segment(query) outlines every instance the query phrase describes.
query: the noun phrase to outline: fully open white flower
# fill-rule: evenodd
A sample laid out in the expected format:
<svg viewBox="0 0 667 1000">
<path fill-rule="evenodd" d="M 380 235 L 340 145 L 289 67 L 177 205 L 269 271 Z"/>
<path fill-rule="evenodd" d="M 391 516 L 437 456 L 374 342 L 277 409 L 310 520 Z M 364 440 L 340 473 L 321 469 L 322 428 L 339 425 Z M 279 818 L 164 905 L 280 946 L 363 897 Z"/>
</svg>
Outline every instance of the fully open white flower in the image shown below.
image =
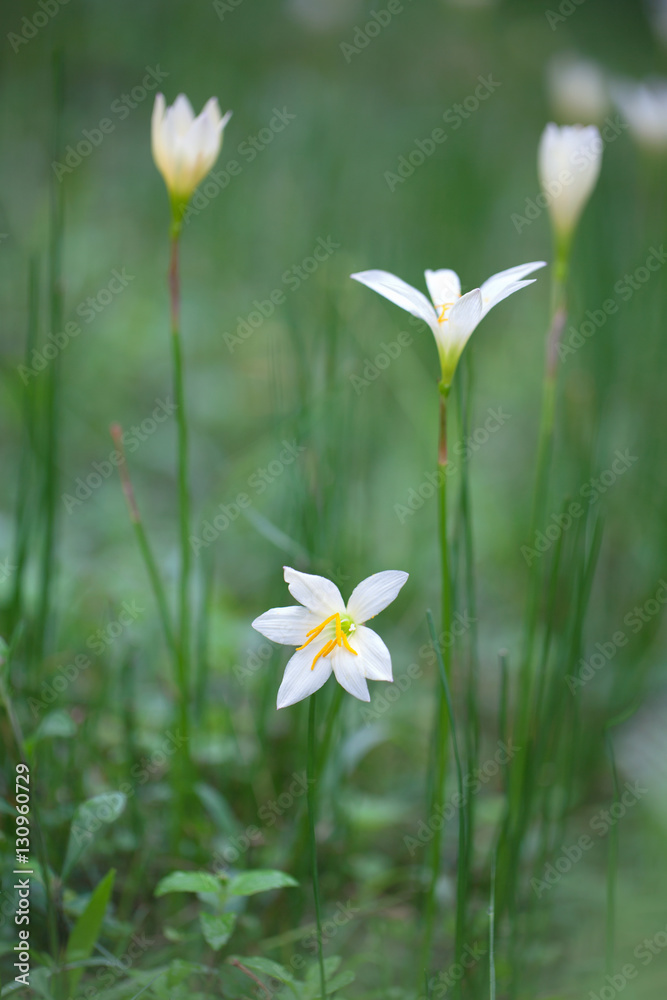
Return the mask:
<svg viewBox="0 0 667 1000">
<path fill-rule="evenodd" d="M 655 79 L 639 83 L 628 81 L 620 81 L 613 85 L 612 92 L 614 99 L 627 121 L 630 131 L 638 144 L 649 150 L 664 152 L 667 148 L 667 80 Z"/>
<path fill-rule="evenodd" d="M 333 673 L 343 688 L 362 701 L 370 701 L 367 680 L 393 681 L 390 653 L 381 638 L 364 624 L 389 605 L 396 597 L 408 578 L 408 573 L 399 571 L 383 571 L 368 577 L 355 588 L 346 606 L 337 586 L 324 577 L 303 573 L 289 567 L 284 567 L 284 578 L 293 597 L 301 603 L 297 606 L 271 609 L 253 621 L 253 628 L 275 642 L 298 647 L 287 664 L 277 700 L 278 709 L 294 704 L 317 691 Z"/>
<path fill-rule="evenodd" d="M 381 270 L 370 270 L 353 274 L 351 277 L 372 289 L 429 325 L 435 337 L 441 362 L 443 387 L 449 388 L 461 353 L 474 330 L 491 308 L 516 291 L 533 283 L 535 279 L 523 280 L 528 274 L 546 265 L 543 260 L 516 266 L 493 275 L 482 286 L 462 295 L 459 277 L 453 270 L 445 269 L 424 272 L 431 301 L 421 292 L 392 274 Z"/>
<path fill-rule="evenodd" d="M 172 106 L 167 107 L 164 95 L 160 93 L 156 96 L 152 117 L 152 151 L 154 160 L 165 181 L 171 198 L 182 204 L 187 202 L 197 186 L 211 170 L 217 159 L 222 145 L 224 128 L 231 116 L 231 111 L 222 116 L 216 97 L 208 100 L 200 114 L 195 117 L 191 104 L 185 95 L 180 94 Z"/>
<path fill-rule="evenodd" d="M 565 243 L 569 240 L 598 179 L 601 166 L 603 143 L 597 127 L 576 125 L 559 127 L 552 122 L 546 126 L 540 141 L 538 153 L 538 167 L 541 186 L 548 203 L 549 210 L 557 237 Z"/>
</svg>

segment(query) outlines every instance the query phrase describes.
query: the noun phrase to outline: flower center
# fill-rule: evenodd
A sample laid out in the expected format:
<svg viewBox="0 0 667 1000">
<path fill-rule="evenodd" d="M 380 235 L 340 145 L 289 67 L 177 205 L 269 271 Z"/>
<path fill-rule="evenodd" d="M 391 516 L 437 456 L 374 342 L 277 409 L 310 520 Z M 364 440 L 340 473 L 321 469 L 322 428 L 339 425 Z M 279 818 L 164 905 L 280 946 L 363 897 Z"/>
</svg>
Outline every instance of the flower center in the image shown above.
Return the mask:
<svg viewBox="0 0 667 1000">
<path fill-rule="evenodd" d="M 318 659 L 326 656 L 337 646 L 344 647 L 354 655 L 359 655 L 349 644 L 347 637 L 356 630 L 356 626 L 350 617 L 345 614 L 342 618 L 338 612 L 328 618 L 318 626 L 308 631 L 306 641 L 303 645 L 297 648 L 302 649 L 319 636 L 326 626 L 333 622 L 335 626 L 335 637 L 326 642 L 314 659 L 310 669 L 313 670 Z"/>
<path fill-rule="evenodd" d="M 446 314 L 449 309 L 453 306 L 454 302 L 450 302 L 444 304 L 437 307 L 438 311 L 442 313 L 438 315 L 438 323 L 446 322 L 448 318 Z"/>
</svg>

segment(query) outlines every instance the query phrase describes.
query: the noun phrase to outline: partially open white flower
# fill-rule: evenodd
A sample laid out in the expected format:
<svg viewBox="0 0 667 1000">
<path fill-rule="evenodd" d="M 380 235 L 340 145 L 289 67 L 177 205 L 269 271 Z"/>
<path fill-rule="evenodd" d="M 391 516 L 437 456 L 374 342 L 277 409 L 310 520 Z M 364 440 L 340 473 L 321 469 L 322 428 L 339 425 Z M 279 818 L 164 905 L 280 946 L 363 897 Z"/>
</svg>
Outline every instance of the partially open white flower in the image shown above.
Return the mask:
<svg viewBox="0 0 667 1000">
<path fill-rule="evenodd" d="M 468 340 L 481 320 L 494 306 L 513 293 L 533 283 L 535 279 L 523 280 L 528 274 L 546 265 L 543 260 L 513 267 L 493 275 L 482 286 L 462 295 L 459 277 L 453 270 L 445 269 L 424 272 L 431 301 L 421 292 L 390 273 L 380 270 L 370 270 L 353 274 L 352 278 L 372 289 L 429 325 L 436 339 L 442 370 L 442 384 L 447 390 L 451 384 L 458 361 Z"/>
<path fill-rule="evenodd" d="M 627 81 L 618 82 L 611 88 L 614 99 L 627 121 L 630 131 L 638 144 L 649 150 L 664 152 L 667 148 L 667 79 L 656 79 L 638 83 Z"/>
<path fill-rule="evenodd" d="M 360 583 L 353 591 L 346 606 L 337 585 L 323 577 L 304 573 L 284 566 L 284 576 L 291 594 L 301 605 L 269 610 L 252 622 L 253 628 L 275 642 L 298 647 L 288 663 L 278 694 L 277 708 L 286 707 L 306 698 L 321 687 L 333 672 L 343 688 L 362 701 L 371 701 L 366 680 L 393 681 L 390 654 L 382 639 L 364 624 L 393 602 L 409 575 L 400 571 L 385 571 L 374 574 Z"/>
<path fill-rule="evenodd" d="M 556 234 L 561 241 L 568 241 L 595 186 L 600 172 L 603 146 L 603 142 L 597 127 L 576 125 L 559 127 L 551 122 L 546 126 L 540 141 L 538 155 L 538 166 L 540 181 L 545 195 Z"/>
<path fill-rule="evenodd" d="M 154 161 L 164 179 L 171 198 L 182 205 L 186 204 L 195 189 L 212 168 L 218 157 L 222 145 L 224 128 L 231 116 L 231 111 L 221 116 L 217 98 L 211 98 L 205 105 L 201 113 L 196 118 L 187 96 L 180 94 L 173 105 L 167 108 L 164 95 L 160 93 L 156 97 L 152 117 L 152 150 Z"/>
</svg>

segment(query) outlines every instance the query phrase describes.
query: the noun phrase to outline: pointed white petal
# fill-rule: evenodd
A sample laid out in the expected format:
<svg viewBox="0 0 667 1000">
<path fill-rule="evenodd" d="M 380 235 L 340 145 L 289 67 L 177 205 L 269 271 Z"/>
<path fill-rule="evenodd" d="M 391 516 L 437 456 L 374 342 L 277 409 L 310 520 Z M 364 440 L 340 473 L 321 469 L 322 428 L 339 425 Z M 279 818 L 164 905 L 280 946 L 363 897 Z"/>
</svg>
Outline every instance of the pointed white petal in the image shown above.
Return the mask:
<svg viewBox="0 0 667 1000">
<path fill-rule="evenodd" d="M 461 350 L 480 321 L 483 315 L 482 298 L 480 289 L 474 289 L 463 296 L 452 306 L 447 315 L 447 321 L 441 324 L 442 337 L 453 344 L 460 345 Z"/>
<path fill-rule="evenodd" d="M 497 293 L 495 297 L 488 301 L 483 301 L 483 316 L 486 316 L 491 309 L 505 299 L 517 291 L 534 283 L 537 279 L 527 279 L 515 282 L 507 286 Z"/>
<path fill-rule="evenodd" d="M 339 590 L 335 584 L 324 577 L 300 572 L 290 567 L 284 566 L 284 573 L 285 580 L 293 597 L 312 612 L 322 616 L 321 620 L 337 612 L 342 613 L 345 609 L 345 605 Z"/>
<path fill-rule="evenodd" d="M 354 589 L 347 604 L 347 612 L 356 624 L 360 624 L 375 616 L 392 602 L 396 597 L 408 578 L 408 573 L 401 571 L 382 571 L 367 578 Z"/>
<path fill-rule="evenodd" d="M 392 274 L 382 270 L 369 270 L 352 274 L 351 278 L 369 287 L 410 313 L 414 316 L 423 320 L 431 327 L 437 322 L 437 315 L 433 307 L 424 294 Z"/>
<path fill-rule="evenodd" d="M 336 647 L 326 659 L 331 660 L 334 673 L 337 680 L 345 690 L 360 700 L 368 702 L 370 697 L 366 680 L 363 671 L 360 654 L 356 656 L 343 647 Z"/>
<path fill-rule="evenodd" d="M 350 643 L 357 651 L 365 677 L 372 680 L 385 681 L 393 681 L 391 657 L 388 649 L 383 640 L 371 629 L 365 626 L 359 626 L 350 637 Z"/>
<path fill-rule="evenodd" d="M 192 124 L 195 118 L 192 107 L 187 97 L 183 94 L 179 94 L 174 104 L 169 110 L 168 114 L 172 117 L 173 122 L 176 133 L 181 136 L 185 136 Z"/>
<path fill-rule="evenodd" d="M 520 281 L 537 269 L 547 265 L 543 260 L 513 267 L 495 274 L 482 284 L 481 289 L 483 302 L 484 314 L 506 296 L 502 294 L 506 289 Z"/>
<path fill-rule="evenodd" d="M 304 699 L 321 688 L 330 676 L 332 671 L 331 656 L 319 658 L 312 669 L 313 659 L 323 646 L 323 642 L 315 640 L 305 649 L 296 651 L 287 664 L 277 697 L 277 709 L 284 708 Z"/>
<path fill-rule="evenodd" d="M 425 277 L 430 296 L 437 310 L 447 304 L 452 304 L 461 296 L 461 289 L 459 277 L 455 271 L 448 269 L 441 269 L 436 271 L 426 270 Z"/>
<path fill-rule="evenodd" d="M 255 630 L 273 641 L 284 644 L 298 646 L 303 644 L 306 640 L 308 631 L 317 626 L 320 622 L 319 616 L 316 616 L 302 605 L 271 609 L 254 620 L 251 625 Z"/>
</svg>

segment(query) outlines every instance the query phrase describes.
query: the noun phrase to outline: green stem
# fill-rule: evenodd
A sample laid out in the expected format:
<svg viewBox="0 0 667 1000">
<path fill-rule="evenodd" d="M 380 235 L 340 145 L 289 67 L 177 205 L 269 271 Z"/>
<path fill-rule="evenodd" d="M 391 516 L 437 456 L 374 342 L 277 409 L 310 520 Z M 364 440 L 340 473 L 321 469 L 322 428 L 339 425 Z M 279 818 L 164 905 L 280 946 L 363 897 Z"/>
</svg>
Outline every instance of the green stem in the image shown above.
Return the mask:
<svg viewBox="0 0 667 1000">
<path fill-rule="evenodd" d="M 41 576 L 37 618 L 36 653 L 38 660 L 42 660 L 53 626 L 52 594 L 55 575 L 55 552 L 57 535 L 60 426 L 61 357 L 57 355 L 51 361 L 46 378 L 43 456 L 45 467 L 42 493 L 45 529 L 41 562 Z M 51 188 L 49 270 L 49 320 L 52 331 L 61 331 L 64 322 L 63 299 L 63 272 L 64 195 L 62 183 L 53 177 Z M 57 51 L 53 63 L 53 82 L 55 101 L 54 147 L 59 154 L 64 101 L 64 77 L 62 55 Z"/>
<path fill-rule="evenodd" d="M 451 582 L 447 533 L 447 479 L 448 467 L 446 406 L 448 390 L 440 383 L 439 390 L 438 492 L 438 527 L 441 562 L 441 629 L 445 639 L 451 623 Z M 444 690 L 440 688 L 436 723 L 434 736 L 436 743 L 435 773 L 430 804 L 430 817 L 442 813 L 448 757 L 449 721 Z M 424 922 L 424 934 L 418 973 L 418 983 L 428 969 L 431 955 L 436 906 L 436 889 L 440 871 L 440 860 L 442 841 L 442 823 L 434 832 L 431 857 L 431 875 L 425 901 Z M 444 667 L 448 680 L 451 675 L 451 642 L 436 643 L 437 650 L 442 644 Z"/>
<path fill-rule="evenodd" d="M 122 428 L 117 423 L 109 429 L 119 456 L 118 467 L 123 491 L 139 547 L 149 578 L 157 605 L 166 642 L 176 661 L 178 657 L 178 648 L 172 625 L 167 601 L 158 570 L 137 505 L 124 451 Z"/>
<path fill-rule="evenodd" d="M 317 858 L 316 829 L 317 805 L 317 759 L 315 745 L 316 693 L 310 696 L 309 711 L 307 753 L 307 799 L 313 890 L 316 920 L 318 956 L 320 976 L 322 1000 L 326 1000 L 326 981 L 323 952 L 321 906 Z"/>
<path fill-rule="evenodd" d="M 526 769 L 531 758 L 529 751 L 533 713 L 535 661 L 534 653 L 542 592 L 540 559 L 534 558 L 530 568 L 527 599 L 523 649 L 518 678 L 518 700 L 515 731 L 517 743 L 524 751 L 510 770 L 509 799 L 506 821 L 508 835 L 512 843 L 504 845 L 508 850 L 504 857 L 502 891 L 500 911 L 512 901 L 513 891 L 508 880 L 512 869 L 515 876 L 524 826 L 528 820 L 527 777 Z M 561 240 L 556 242 L 556 258 L 552 287 L 552 321 L 547 338 L 545 371 L 536 465 L 536 476 L 530 524 L 529 545 L 533 543 L 536 533 L 546 516 L 555 419 L 555 410 L 558 361 L 558 347 L 567 316 L 566 303 L 566 287 L 569 263 L 569 242 Z"/>
<path fill-rule="evenodd" d="M 606 972 L 610 977 L 613 973 L 615 950 L 616 922 L 616 894 L 619 840 L 618 835 L 618 823 L 611 828 L 609 835 L 607 878 L 606 947 Z M 620 793 L 613 741 L 608 728 L 604 736 L 611 766 L 613 786 L 613 800 L 614 806 L 619 802 Z"/>
<path fill-rule="evenodd" d="M 189 536 L 189 525 L 190 519 L 188 481 L 188 434 L 184 386 L 183 363 L 180 329 L 179 232 L 172 228 L 169 276 L 172 354 L 175 404 L 177 409 L 178 467 L 179 522 L 181 558 L 179 586 L 179 633 L 177 667 L 180 700 L 179 715 L 181 730 L 186 742 L 189 737 L 189 683 L 190 637 L 189 593 L 190 589 L 191 555 Z"/>
<path fill-rule="evenodd" d="M 459 835 L 457 877 L 457 894 L 455 948 L 455 962 L 462 966 L 463 951 L 465 939 L 468 843 L 467 817 L 463 781 L 463 772 L 454 717 L 449 678 L 440 646 L 437 641 L 432 615 L 429 610 L 427 614 L 428 628 L 436 654 L 452 738 L 457 778 L 459 801 L 458 815 L 459 821 Z M 456 993 L 460 998 L 462 994 L 462 980 L 458 979 Z"/>
</svg>

